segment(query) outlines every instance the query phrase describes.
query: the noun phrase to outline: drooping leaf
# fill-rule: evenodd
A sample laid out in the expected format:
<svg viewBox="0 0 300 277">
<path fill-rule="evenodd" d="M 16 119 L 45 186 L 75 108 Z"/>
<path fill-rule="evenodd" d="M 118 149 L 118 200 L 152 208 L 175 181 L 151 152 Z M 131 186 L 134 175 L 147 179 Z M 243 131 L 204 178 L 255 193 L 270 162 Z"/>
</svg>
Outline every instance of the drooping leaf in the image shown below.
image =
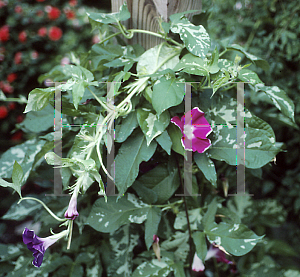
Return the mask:
<svg viewBox="0 0 300 277">
<path fill-rule="evenodd" d="M 200 153 L 196 152 L 194 156 L 194 159 L 197 165 L 204 175 L 207 180 L 211 182 L 212 185 L 216 187 L 217 185 L 217 176 L 214 163 L 209 158 L 206 153 Z"/>
<path fill-rule="evenodd" d="M 150 209 L 147 215 L 147 219 L 145 223 L 145 241 L 147 249 L 149 250 L 153 242 L 153 235 L 155 235 L 157 234 L 158 226 L 160 222 L 162 213 L 160 208 L 154 206 L 152 209 Z"/>
<path fill-rule="evenodd" d="M 168 133 L 166 129 L 163 133 L 156 137 L 156 140 L 159 144 L 168 154 L 169 155 L 171 154 L 171 150 L 172 142 L 170 136 L 169 137 Z"/>
<path fill-rule="evenodd" d="M 285 92 L 276 86 L 266 86 L 262 84 L 256 84 L 255 88 L 257 92 L 258 91 L 264 91 L 271 100 L 278 110 L 280 110 L 284 115 L 288 117 L 294 122 L 295 122 L 294 116 L 294 112 L 295 108 L 293 101 L 287 96 Z"/>
<path fill-rule="evenodd" d="M 196 247 L 196 252 L 198 257 L 204 262 L 207 254 L 207 247 L 206 243 L 205 234 L 202 232 L 194 232 L 192 236 L 194 243 Z"/>
<path fill-rule="evenodd" d="M 142 277 L 155 277 L 153 276 L 162 277 L 169 276 L 170 272 L 174 271 L 173 270 L 172 266 L 171 268 L 164 260 L 166 259 L 162 259 L 162 261 L 158 261 L 157 259 L 154 259 L 151 261 L 144 262 L 137 267 L 133 273 L 132 277 L 137 277 L 141 276 Z"/>
<path fill-rule="evenodd" d="M 132 185 L 138 175 L 139 166 L 142 161 L 148 161 L 152 156 L 156 150 L 157 144 L 155 141 L 152 141 L 149 146 L 147 146 L 146 137 L 141 133 L 139 132 L 134 135 L 132 134 L 122 145 L 115 159 L 115 173 L 116 171 L 115 183 L 121 195 L 126 191 L 126 189 Z"/>
<path fill-rule="evenodd" d="M 177 79 L 173 77 L 169 78 L 163 76 L 155 83 L 153 87 L 152 102 L 153 107 L 159 116 L 163 111 L 164 111 L 170 107 L 178 105 L 182 102 L 185 93 L 184 89 L 184 85 L 183 83 L 179 83 Z"/>
<path fill-rule="evenodd" d="M 265 60 L 255 56 L 245 51 L 245 49 L 241 46 L 236 44 L 232 44 L 232 45 L 225 47 L 229 50 L 234 50 L 238 51 L 243 54 L 251 61 L 256 65 L 262 68 L 263 70 L 268 71 L 269 67 L 269 65 L 267 61 Z"/>
</svg>

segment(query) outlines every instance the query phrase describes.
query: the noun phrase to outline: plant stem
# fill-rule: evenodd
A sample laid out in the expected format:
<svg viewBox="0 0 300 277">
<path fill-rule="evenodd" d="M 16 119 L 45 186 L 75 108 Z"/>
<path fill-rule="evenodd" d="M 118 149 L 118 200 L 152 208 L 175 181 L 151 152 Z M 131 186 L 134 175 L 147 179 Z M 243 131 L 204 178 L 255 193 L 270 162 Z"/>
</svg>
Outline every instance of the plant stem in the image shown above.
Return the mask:
<svg viewBox="0 0 300 277">
<path fill-rule="evenodd" d="M 192 251 L 193 247 L 192 233 L 191 232 L 190 224 L 188 212 L 188 209 L 185 196 L 182 196 L 184 204 L 186 217 L 187 219 L 187 224 L 189 235 L 189 244 L 190 248 L 189 255 L 189 263 L 191 275 L 192 277 L 192 271 L 193 255 Z M 178 170 L 179 178 L 181 186 L 184 192 L 184 185 L 182 180 L 180 168 L 177 156 L 177 154 L 175 154 L 175 158 Z"/>
<path fill-rule="evenodd" d="M 62 219 L 56 216 L 42 201 L 36 198 L 30 197 L 25 197 L 21 198 L 18 202 L 18 205 L 21 201 L 26 200 L 34 200 L 38 202 L 43 205 L 43 206 L 48 212 L 51 216 L 57 220 L 63 222 L 61 221 L 65 221 L 68 219 Z"/>
</svg>

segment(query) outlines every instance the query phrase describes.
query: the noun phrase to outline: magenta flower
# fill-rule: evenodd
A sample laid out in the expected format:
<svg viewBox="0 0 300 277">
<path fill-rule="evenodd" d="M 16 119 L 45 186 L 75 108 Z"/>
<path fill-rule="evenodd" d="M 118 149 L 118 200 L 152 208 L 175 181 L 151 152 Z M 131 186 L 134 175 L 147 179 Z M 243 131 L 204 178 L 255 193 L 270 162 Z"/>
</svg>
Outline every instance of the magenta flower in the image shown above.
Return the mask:
<svg viewBox="0 0 300 277">
<path fill-rule="evenodd" d="M 69 205 L 67 211 L 66 211 L 64 216 L 65 218 L 74 220 L 75 218 L 79 216 L 79 214 L 77 210 L 77 193 L 74 191 L 70 200 Z"/>
<path fill-rule="evenodd" d="M 23 234 L 22 233 L 23 241 L 27 246 L 28 249 L 33 252 L 33 256 L 34 258 L 33 262 L 32 262 L 35 267 L 40 267 L 43 261 L 44 254 L 47 248 L 54 244 L 57 240 L 61 238 L 61 236 L 53 235 L 45 238 L 41 238 L 35 235 L 34 231 L 27 228 L 25 228 Z"/>
<path fill-rule="evenodd" d="M 212 131 L 211 127 L 207 120 L 205 119 L 204 114 L 200 109 L 196 107 L 191 110 L 181 117 L 181 119 L 177 116 L 173 117 L 170 121 L 179 127 L 183 135 L 181 141 L 184 149 L 195 152 L 196 151 L 202 153 L 206 151 L 211 145 L 211 141 L 207 137 Z M 190 118 L 185 118 L 190 115 Z"/>
<path fill-rule="evenodd" d="M 205 258 L 205 262 L 206 261 L 214 257 L 215 259 L 216 257 L 217 262 L 222 262 L 228 264 L 233 264 L 233 262 L 226 259 L 226 255 L 224 251 L 220 250 L 219 247 L 217 247 L 213 245 L 211 245 L 209 249 Z M 196 253 L 195 253 L 192 266 L 192 270 L 197 272 L 202 271 L 204 271 L 205 267 L 203 261 L 198 257 Z"/>
</svg>

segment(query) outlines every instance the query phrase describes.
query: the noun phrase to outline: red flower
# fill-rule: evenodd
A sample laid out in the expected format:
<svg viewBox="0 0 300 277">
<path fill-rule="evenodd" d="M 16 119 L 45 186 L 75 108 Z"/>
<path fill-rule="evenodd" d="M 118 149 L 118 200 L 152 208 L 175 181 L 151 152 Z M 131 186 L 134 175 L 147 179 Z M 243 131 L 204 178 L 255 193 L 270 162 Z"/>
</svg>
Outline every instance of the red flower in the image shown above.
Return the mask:
<svg viewBox="0 0 300 277">
<path fill-rule="evenodd" d="M 51 7 L 47 9 L 48 14 L 48 18 L 51 20 L 57 20 L 55 19 L 59 18 L 61 13 L 59 9 L 55 7 L 53 7 L 49 6 Z"/>
<path fill-rule="evenodd" d="M 43 37 L 47 35 L 47 28 L 45 27 L 41 27 L 38 31 L 38 35 L 41 37 Z"/>
<path fill-rule="evenodd" d="M 70 0 L 69 3 L 70 6 L 75 7 L 77 4 L 77 0 Z"/>
<path fill-rule="evenodd" d="M 69 10 L 65 10 L 65 12 L 67 19 L 71 20 L 74 19 L 75 19 L 75 12 L 71 10 L 67 9 Z"/>
<path fill-rule="evenodd" d="M 0 90 L 1 88 L 3 92 L 6 93 L 13 93 L 14 89 L 11 85 L 7 82 L 0 81 Z"/>
<path fill-rule="evenodd" d="M 0 0 L 0 8 L 1 8 L 7 5 L 7 2 L 6 1 L 2 1 Z"/>
<path fill-rule="evenodd" d="M 20 42 L 23 42 L 21 43 L 26 42 L 27 38 L 27 36 L 26 31 L 21 31 L 23 32 L 20 32 L 18 37 Z"/>
<path fill-rule="evenodd" d="M 0 119 L 6 118 L 8 114 L 8 110 L 7 107 L 2 105 L 1 107 L 0 105 Z"/>
<path fill-rule="evenodd" d="M 12 73 L 7 76 L 7 80 L 10 84 L 11 83 L 15 80 L 17 79 L 17 74 L 16 73 Z"/>
<path fill-rule="evenodd" d="M 51 27 L 49 31 L 49 34 L 48 35 L 51 40 L 56 41 L 60 39 L 62 35 L 62 31 L 59 27 L 53 26 L 55 27 Z"/>
<path fill-rule="evenodd" d="M 14 57 L 14 63 L 16 64 L 20 64 L 22 61 L 22 52 L 17 52 Z"/>
<path fill-rule="evenodd" d="M 23 11 L 21 6 L 18 5 L 14 7 L 16 8 L 14 9 L 16 13 L 22 13 L 22 11 Z"/>
<path fill-rule="evenodd" d="M 44 2 L 46 0 L 35 0 L 38 2 Z"/>
<path fill-rule="evenodd" d="M 8 25 L 4 25 L 4 26 L 0 28 L 0 42 L 4 42 L 8 40 L 9 40 L 10 35 L 9 32 L 9 27 Z"/>
</svg>

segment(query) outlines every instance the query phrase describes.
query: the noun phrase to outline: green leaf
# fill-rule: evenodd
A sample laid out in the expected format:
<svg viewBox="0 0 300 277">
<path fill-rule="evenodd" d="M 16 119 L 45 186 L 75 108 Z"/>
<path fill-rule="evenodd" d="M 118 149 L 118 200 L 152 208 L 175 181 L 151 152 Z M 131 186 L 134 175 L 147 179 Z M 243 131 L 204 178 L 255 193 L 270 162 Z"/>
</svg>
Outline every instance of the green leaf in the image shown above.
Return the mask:
<svg viewBox="0 0 300 277">
<path fill-rule="evenodd" d="M 123 226 L 110 235 L 109 241 L 112 248 L 112 254 L 109 256 L 112 260 L 107 269 L 107 276 L 111 276 L 118 277 L 116 276 L 128 277 L 132 277 L 132 270 L 133 262 L 132 264 L 133 255 L 133 251 L 134 247 L 138 245 L 139 241 L 139 235 L 136 230 L 131 227 L 132 226 L 128 224 Z"/>
<path fill-rule="evenodd" d="M 3 219 L 14 220 L 22 220 L 29 216 L 30 215 L 39 211 L 42 207 L 42 205 L 36 201 L 32 200 L 23 200 L 19 205 L 18 202 L 16 202 L 11 205 L 7 213 L 2 217 Z"/>
<path fill-rule="evenodd" d="M 267 71 L 269 70 L 269 66 L 268 62 L 245 51 L 245 49 L 241 46 L 236 44 L 232 44 L 232 45 L 225 47 L 229 50 L 234 50 L 238 51 L 246 56 L 251 62 L 260 67 L 264 70 Z"/>
<path fill-rule="evenodd" d="M 121 146 L 117 155 L 115 159 L 115 171 L 116 173 L 115 182 L 120 194 L 123 194 L 133 183 L 138 175 L 139 170 L 139 166 L 142 161 L 148 161 L 153 155 L 156 149 L 157 145 L 156 141 L 152 141 L 148 148 L 145 136 L 139 132 L 134 135 L 131 135 Z"/>
<path fill-rule="evenodd" d="M 207 254 L 207 247 L 206 243 L 205 234 L 202 232 L 194 232 L 192 236 L 194 243 L 196 247 L 197 256 L 204 262 Z"/>
<path fill-rule="evenodd" d="M 184 89 L 184 83 L 178 83 L 178 79 L 174 78 L 167 78 L 163 76 L 155 83 L 153 87 L 152 102 L 153 107 L 159 116 L 163 111 L 164 111 L 170 107 L 179 105 L 182 101 L 184 97 L 185 92 Z M 164 101 L 161 100 L 164 99 Z"/>
<path fill-rule="evenodd" d="M 147 219 L 145 223 L 145 241 L 147 249 L 149 250 L 153 242 L 153 235 L 155 235 L 157 234 L 158 226 L 160 222 L 162 213 L 160 208 L 153 206 L 149 211 L 147 215 Z"/>
<path fill-rule="evenodd" d="M 215 217 L 216 212 L 218 207 L 217 206 L 218 203 L 216 198 L 213 199 L 213 200 L 208 206 L 207 212 L 205 214 L 202 219 L 202 224 L 208 228 L 209 228 L 214 225 L 215 221 L 214 219 Z"/>
<path fill-rule="evenodd" d="M 160 145 L 168 154 L 169 155 L 171 154 L 171 150 L 172 142 L 170 136 L 169 137 L 168 133 L 166 129 L 163 133 L 156 137 L 156 140 Z"/>
<path fill-rule="evenodd" d="M 77 110 L 78 109 L 78 105 L 82 98 L 84 94 L 85 88 L 83 81 L 79 81 L 78 83 L 74 83 L 72 89 L 72 93 L 74 106 Z"/>
<path fill-rule="evenodd" d="M 212 97 L 216 92 L 217 90 L 227 84 L 229 79 L 229 76 L 225 75 L 226 76 L 221 77 L 214 82 L 213 85 L 213 90 Z"/>
<path fill-rule="evenodd" d="M 106 203 L 104 198 L 98 199 L 94 204 L 88 217 L 86 224 L 89 225 L 96 230 L 100 232 L 107 233 L 112 232 L 116 230 L 120 227 L 126 224 L 133 223 L 141 224 L 147 219 L 147 215 L 152 206 L 150 206 L 137 199 L 135 195 L 128 193 L 117 202 L 116 203 L 117 197 L 113 196 L 108 197 Z"/>
<path fill-rule="evenodd" d="M 181 139 L 183 135 L 181 132 L 181 130 L 173 123 L 169 125 L 167 129 L 172 142 L 172 149 L 176 152 L 184 156 L 185 156 L 185 151 L 182 144 Z"/>
<path fill-rule="evenodd" d="M 191 230 L 198 230 L 199 228 L 199 224 L 201 223 L 202 217 L 201 212 L 202 208 L 198 208 L 196 209 L 192 209 L 188 210 L 188 213 L 190 225 Z M 185 211 L 180 211 L 176 216 L 176 218 L 174 224 L 174 229 L 179 230 L 186 231 L 187 229 L 187 220 Z"/>
<path fill-rule="evenodd" d="M 287 96 L 285 92 L 276 86 L 266 86 L 262 84 L 256 84 L 255 88 L 257 93 L 259 91 L 264 91 L 271 100 L 278 110 L 280 110 L 284 115 L 288 117 L 294 122 L 295 122 L 294 116 L 294 112 L 295 108 L 293 101 Z"/>
<path fill-rule="evenodd" d="M 217 185 L 217 176 L 214 163 L 213 162 L 207 155 L 206 153 L 200 153 L 196 152 L 194 156 L 194 159 L 198 167 L 202 172 L 207 180 L 214 186 L 216 187 Z"/>
<path fill-rule="evenodd" d="M 170 28 L 173 33 L 179 33 L 181 39 L 184 43 L 186 47 L 191 53 L 204 59 L 205 59 L 206 55 L 210 49 L 210 38 L 205 28 L 201 25 L 197 26 L 193 25 L 186 17 L 177 18 L 170 16 L 170 20 L 172 21 L 171 28 Z"/>
<path fill-rule="evenodd" d="M 251 251 L 254 247 L 264 236 L 258 236 L 251 230 L 243 224 L 231 224 L 223 222 L 218 224 L 214 222 L 214 223 L 208 226 L 204 223 L 204 232 L 211 243 L 215 243 L 222 246 L 228 252 L 233 255 L 238 256 L 242 256 L 246 254 Z"/>
<path fill-rule="evenodd" d="M 149 202 L 152 203 L 163 203 L 169 199 L 174 193 L 180 185 L 179 181 L 178 172 L 177 168 L 173 167 L 169 170 L 168 170 L 167 166 L 163 165 L 158 165 L 153 169 L 144 174 L 135 181 L 133 187 L 139 195 L 141 197 L 146 200 L 150 196 L 146 194 L 147 190 L 142 188 L 146 187 L 156 193 L 157 197 L 157 202 Z"/>
<path fill-rule="evenodd" d="M 163 257 L 162 261 L 158 261 L 157 259 L 154 259 L 151 261 L 144 262 L 138 266 L 135 270 L 132 275 L 132 277 L 140 277 L 138 276 L 147 277 L 155 277 L 153 276 L 162 277 L 169 276 L 169 273 L 173 271 L 172 267 L 171 267 L 163 260 L 165 260 Z"/>
<path fill-rule="evenodd" d="M 128 10 L 126 2 L 124 2 L 124 3 L 120 8 L 119 12 L 113 13 L 101 13 L 87 12 L 88 17 L 94 21 L 100 23 L 106 24 L 113 23 L 117 23 L 117 22 L 126 20 L 130 18 L 130 13 Z"/>
<path fill-rule="evenodd" d="M 188 242 L 189 238 L 188 231 L 184 232 L 179 232 L 177 231 L 173 236 L 162 242 L 160 246 L 162 251 L 164 250 L 169 251 L 174 253 L 176 260 L 179 260 L 185 262 L 190 249 Z"/>
<path fill-rule="evenodd" d="M 212 54 L 211 59 L 208 65 L 209 71 L 212 74 L 214 74 L 218 72 L 220 68 L 219 68 L 218 64 L 219 58 L 219 54 L 218 49 L 216 46 L 215 49 Z"/>
<path fill-rule="evenodd" d="M 186 275 L 185 276 L 184 266 L 183 262 L 177 262 L 171 265 L 172 269 L 173 267 L 175 277 L 185 277 Z"/>
<path fill-rule="evenodd" d="M 179 62 L 179 58 L 180 50 L 182 50 L 177 47 L 171 46 L 164 43 L 156 46 L 148 50 L 141 55 L 137 64 L 137 71 L 140 76 L 152 74 L 156 73 L 157 71 L 161 71 L 167 69 L 173 69 L 178 62 Z"/>
<path fill-rule="evenodd" d="M 202 76 L 208 76 L 209 72 L 209 69 L 203 59 L 192 54 L 188 53 L 189 54 L 184 55 L 180 61 L 175 67 L 173 70 L 176 71 L 182 71 L 191 74 Z"/>
<path fill-rule="evenodd" d="M 168 112 L 169 111 L 166 111 L 159 115 L 152 113 L 151 110 L 144 108 L 139 108 L 137 111 L 137 118 L 140 126 L 146 138 L 147 142 L 147 146 L 150 146 L 149 145 L 154 138 L 163 133 L 170 122 L 170 116 Z"/>
<path fill-rule="evenodd" d="M 20 125 L 30 131 L 30 132 L 37 133 L 45 131 L 54 126 L 54 109 L 49 103 L 43 110 L 39 111 L 32 111 L 28 114 L 27 114 L 25 119 Z"/>
<path fill-rule="evenodd" d="M 11 178 L 12 174 L 13 168 L 15 161 L 22 165 L 22 167 L 24 174 L 23 182 L 26 182 L 32 169 L 35 160 L 35 156 L 39 153 L 46 142 L 45 140 L 30 139 L 23 143 L 16 146 L 12 147 L 4 153 L 2 155 L 0 161 L 0 177 L 5 178 Z"/>
<path fill-rule="evenodd" d="M 49 102 L 50 98 L 54 93 L 55 92 L 55 88 L 51 87 L 42 89 L 38 88 L 34 89 L 29 93 L 28 99 L 28 102 L 25 109 L 24 113 L 26 113 L 30 111 L 37 111 L 41 110 L 47 106 Z"/>
<path fill-rule="evenodd" d="M 246 69 L 243 69 L 239 72 L 238 77 L 239 79 L 244 82 L 249 82 L 253 85 L 259 84 L 263 82 L 261 81 L 256 73 L 250 70 Z"/>
<path fill-rule="evenodd" d="M 19 194 L 20 198 L 22 198 L 21 191 L 21 184 L 17 184 L 8 182 L 4 180 L 1 177 L 0 179 L 0 186 L 4 187 L 8 187 L 12 188 Z"/>
<path fill-rule="evenodd" d="M 24 176 L 22 168 L 17 162 L 16 160 L 13 167 L 12 176 L 12 180 L 15 185 L 19 188 L 17 191 L 20 196 L 21 196 L 21 192 L 20 190 L 23 183 L 22 181 Z"/>
<path fill-rule="evenodd" d="M 231 125 L 236 123 L 236 101 L 232 99 L 228 101 L 224 100 L 221 104 L 214 107 L 211 114 L 213 118 L 211 121 L 213 126 L 216 122 L 219 126 L 213 129 L 214 139 L 212 139 L 212 145 L 207 152 L 210 158 L 224 161 L 231 165 L 236 165 L 236 151 L 237 147 L 236 140 L 236 126 Z M 275 143 L 275 135 L 270 125 L 261 119 L 253 115 L 248 110 L 245 113 L 245 160 L 245 166 L 248 168 L 260 168 L 272 160 L 280 150 Z"/>
</svg>

